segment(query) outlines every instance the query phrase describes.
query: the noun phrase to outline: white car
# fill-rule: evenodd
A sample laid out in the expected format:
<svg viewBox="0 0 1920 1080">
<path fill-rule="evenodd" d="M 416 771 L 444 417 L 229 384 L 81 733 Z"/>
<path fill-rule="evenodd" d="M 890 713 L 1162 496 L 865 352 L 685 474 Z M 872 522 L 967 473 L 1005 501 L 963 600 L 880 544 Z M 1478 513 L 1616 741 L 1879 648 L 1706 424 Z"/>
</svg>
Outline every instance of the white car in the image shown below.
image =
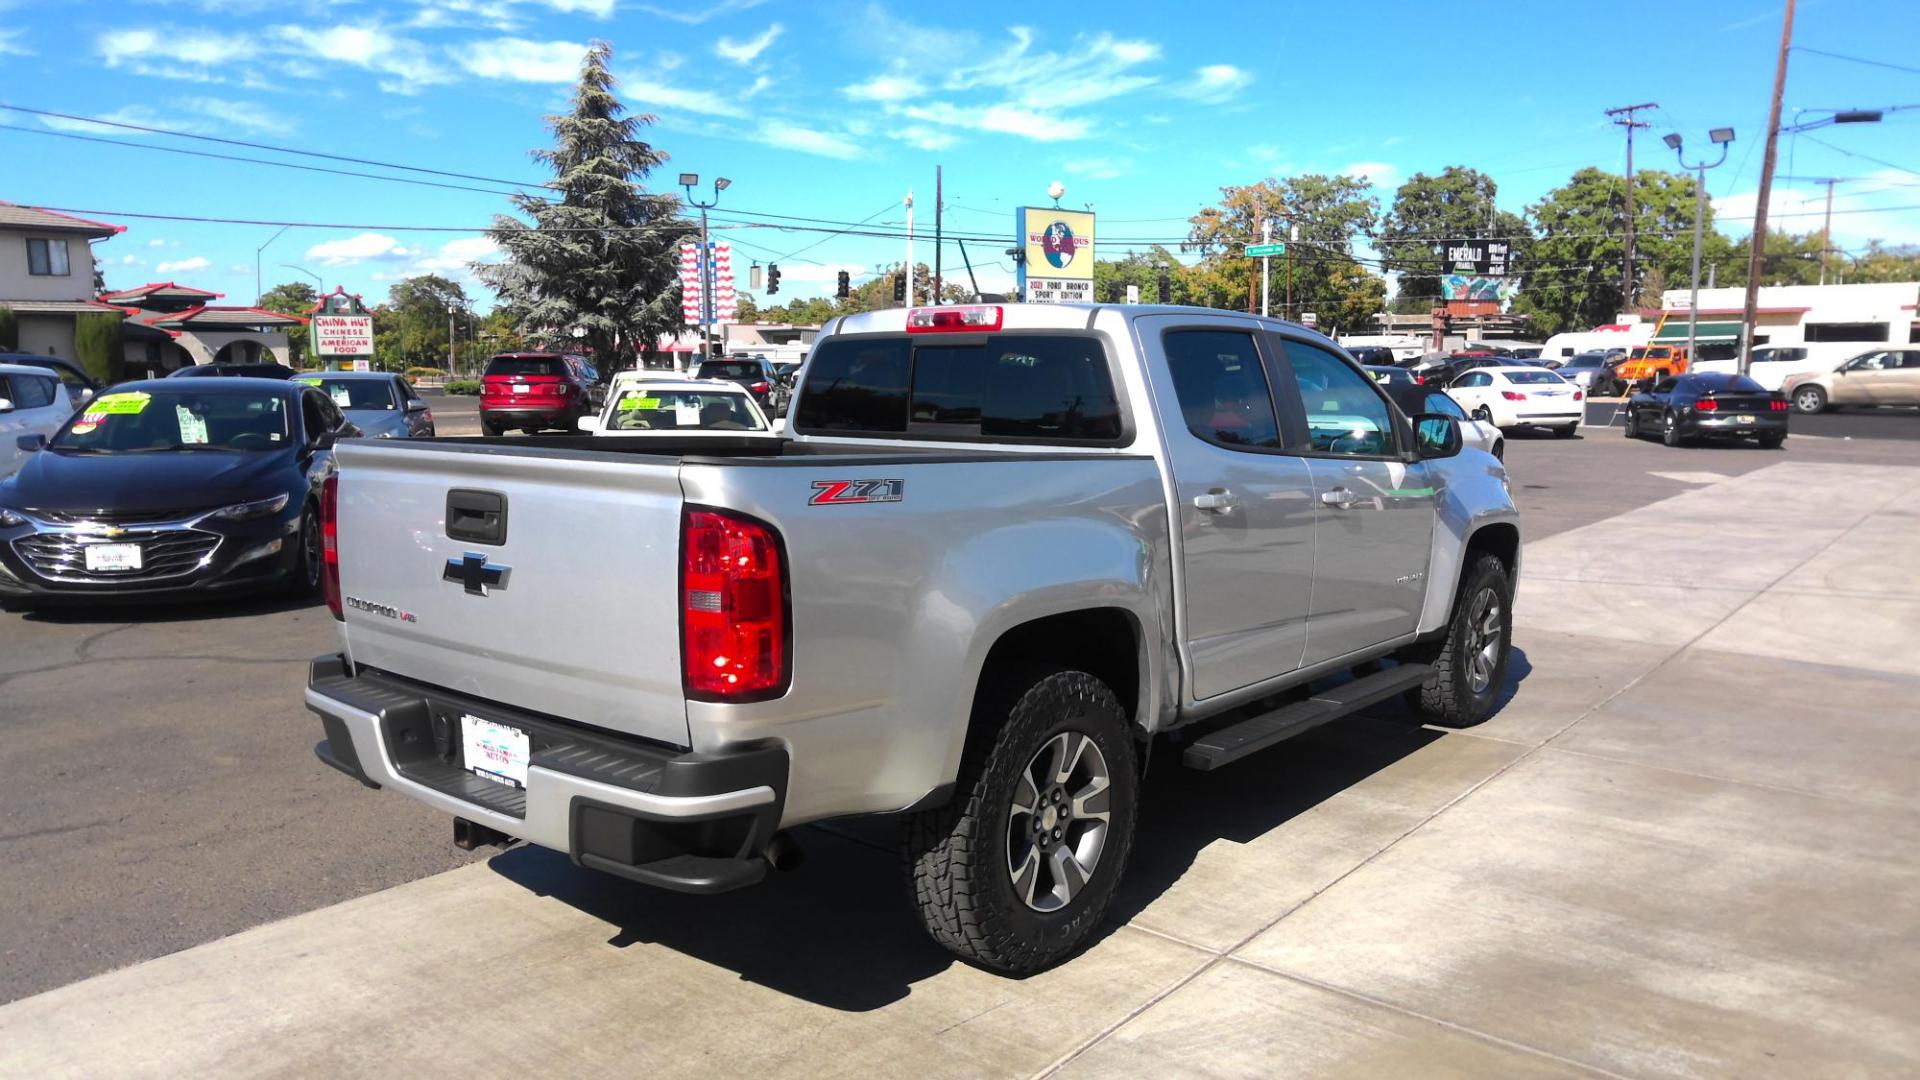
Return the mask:
<svg viewBox="0 0 1920 1080">
<path fill-rule="evenodd" d="M 736 383 L 723 380 L 704 380 L 681 378 L 616 378 L 600 416 L 579 418 L 579 429 L 601 436 L 636 437 L 680 435 L 773 435 L 771 424 L 750 393 Z"/>
<path fill-rule="evenodd" d="M 43 369 L 19 365 L 0 364 L 0 477 L 11 476 L 21 465 L 27 452 L 18 447 L 18 439 L 37 435 L 49 439 L 73 414 L 73 408 L 67 393 L 53 373 Z"/>
<path fill-rule="evenodd" d="M 1462 374 L 1446 387 L 1449 395 L 1472 417 L 1500 427 L 1551 427 L 1559 437 L 1573 437 L 1584 419 L 1585 393 L 1552 370 L 1533 366 L 1480 367 Z"/>
</svg>

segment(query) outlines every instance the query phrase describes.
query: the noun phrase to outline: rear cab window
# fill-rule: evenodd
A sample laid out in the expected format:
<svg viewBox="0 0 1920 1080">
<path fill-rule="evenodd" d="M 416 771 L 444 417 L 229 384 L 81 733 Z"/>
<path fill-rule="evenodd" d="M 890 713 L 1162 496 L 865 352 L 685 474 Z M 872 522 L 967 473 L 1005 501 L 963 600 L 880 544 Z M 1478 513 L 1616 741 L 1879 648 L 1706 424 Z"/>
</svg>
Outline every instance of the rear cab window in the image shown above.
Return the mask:
<svg viewBox="0 0 1920 1080">
<path fill-rule="evenodd" d="M 904 335 L 851 335 L 822 341 L 811 358 L 795 415 L 794 430 L 802 434 L 858 434 L 946 441 L 982 441 L 1117 445 L 1125 434 L 1107 353 L 1100 338 L 1084 334 L 1016 333 L 920 340 Z"/>
</svg>

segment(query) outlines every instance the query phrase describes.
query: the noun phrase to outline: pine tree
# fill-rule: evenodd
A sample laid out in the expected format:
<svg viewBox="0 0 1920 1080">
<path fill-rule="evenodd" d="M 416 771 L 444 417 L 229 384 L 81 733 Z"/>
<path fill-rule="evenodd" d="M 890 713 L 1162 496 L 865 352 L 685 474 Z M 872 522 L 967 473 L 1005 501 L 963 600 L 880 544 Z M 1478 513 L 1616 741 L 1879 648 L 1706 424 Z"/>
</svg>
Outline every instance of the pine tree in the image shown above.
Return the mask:
<svg viewBox="0 0 1920 1080">
<path fill-rule="evenodd" d="M 693 232 L 679 215 L 681 201 L 674 195 L 649 193 L 639 182 L 668 157 L 636 135 L 656 118 L 644 114 L 629 116 L 612 92 L 616 81 L 607 69 L 612 46 L 595 40 L 587 54 L 569 114 L 546 118 L 554 134 L 554 149 L 534 151 L 534 158 L 552 168 L 556 180 L 547 186 L 558 198 L 526 194 L 511 197 L 516 209 L 534 224 L 500 214 L 489 234 L 507 256 L 500 264 L 475 264 L 473 268 L 529 333 L 566 341 L 579 329 L 603 372 L 632 364 L 638 354 L 653 349 L 660 337 L 678 331 L 681 321 L 677 246 Z"/>
</svg>

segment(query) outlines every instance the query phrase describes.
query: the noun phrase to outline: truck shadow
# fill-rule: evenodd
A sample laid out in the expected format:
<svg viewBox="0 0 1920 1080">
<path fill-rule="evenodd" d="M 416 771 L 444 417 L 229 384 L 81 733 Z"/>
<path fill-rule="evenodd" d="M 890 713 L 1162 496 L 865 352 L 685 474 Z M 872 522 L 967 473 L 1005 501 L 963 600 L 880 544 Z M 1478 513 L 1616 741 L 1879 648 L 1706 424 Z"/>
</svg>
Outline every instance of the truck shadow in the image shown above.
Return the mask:
<svg viewBox="0 0 1920 1080">
<path fill-rule="evenodd" d="M 95 623 L 138 623 L 147 624 L 234 619 L 322 608 L 322 597 L 293 597 L 286 595 L 216 595 L 190 596 L 162 601 L 134 601 L 99 598 L 89 603 L 57 603 L 27 608 L 18 612 L 23 621 L 79 625 Z"/>
<path fill-rule="evenodd" d="M 531 892 L 568 904 L 616 928 L 606 944 L 621 950 L 638 945 L 659 945 L 731 972 L 740 979 L 828 1008 L 852 1012 L 876 1010 L 908 996 L 914 985 L 961 962 L 929 939 L 911 909 L 908 888 L 893 847 L 897 821 L 883 815 L 797 829 L 806 861 L 795 871 L 771 874 L 760 886 L 716 896 L 694 896 L 651 889 L 575 866 L 564 854 L 525 845 L 492 857 L 489 868 Z M 1108 919 L 1085 947 L 1092 947 L 1132 919 L 1183 877 L 1206 848 L 1217 843 L 1247 844 L 1445 737 L 1444 732 L 1424 727 L 1395 703 L 1327 726 L 1225 768 L 1204 774 L 1181 767 L 1177 745 L 1156 745 L 1143 788 L 1141 819 L 1129 867 Z M 1522 654 L 1515 649 L 1502 704 L 1528 670 Z M 628 955 L 644 963 L 642 949 Z"/>
</svg>

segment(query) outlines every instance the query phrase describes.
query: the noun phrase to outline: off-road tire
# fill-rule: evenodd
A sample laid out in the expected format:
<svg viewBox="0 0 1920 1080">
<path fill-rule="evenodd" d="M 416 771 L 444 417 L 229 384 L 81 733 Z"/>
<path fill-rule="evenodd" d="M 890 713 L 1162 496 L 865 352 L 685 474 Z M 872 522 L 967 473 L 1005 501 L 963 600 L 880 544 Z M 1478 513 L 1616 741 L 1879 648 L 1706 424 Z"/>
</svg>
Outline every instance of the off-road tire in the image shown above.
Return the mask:
<svg viewBox="0 0 1920 1080">
<path fill-rule="evenodd" d="M 1512 582 L 1502 561 L 1490 553 L 1476 556 L 1462 576 L 1443 641 L 1414 657 L 1431 665 L 1430 673 L 1420 687 L 1407 693 L 1407 706 L 1425 721 L 1453 727 L 1471 726 L 1486 718 L 1503 687 L 1512 640 Z M 1474 638 L 1470 623 L 1474 599 L 1490 589 L 1497 604 L 1500 639 L 1498 654 L 1485 690 L 1473 691 L 1469 676 L 1470 646 Z"/>
<path fill-rule="evenodd" d="M 974 732 L 952 800 L 945 806 L 903 816 L 900 847 L 913 898 L 925 928 L 937 942 L 969 962 L 1004 974 L 1023 975 L 1044 969 L 1080 947 L 1103 919 L 1129 857 L 1137 816 L 1139 780 L 1135 750 L 1125 711 L 1106 683 L 1082 671 L 1031 669 L 984 688 L 973 718 Z M 1064 730 L 1087 734 L 1104 757 L 1110 773 L 1108 835 L 1092 872 L 1067 905 L 1052 913 L 1033 910 L 1015 893 L 1008 865 L 1009 824 L 1017 778 L 1040 749 Z"/>
</svg>

